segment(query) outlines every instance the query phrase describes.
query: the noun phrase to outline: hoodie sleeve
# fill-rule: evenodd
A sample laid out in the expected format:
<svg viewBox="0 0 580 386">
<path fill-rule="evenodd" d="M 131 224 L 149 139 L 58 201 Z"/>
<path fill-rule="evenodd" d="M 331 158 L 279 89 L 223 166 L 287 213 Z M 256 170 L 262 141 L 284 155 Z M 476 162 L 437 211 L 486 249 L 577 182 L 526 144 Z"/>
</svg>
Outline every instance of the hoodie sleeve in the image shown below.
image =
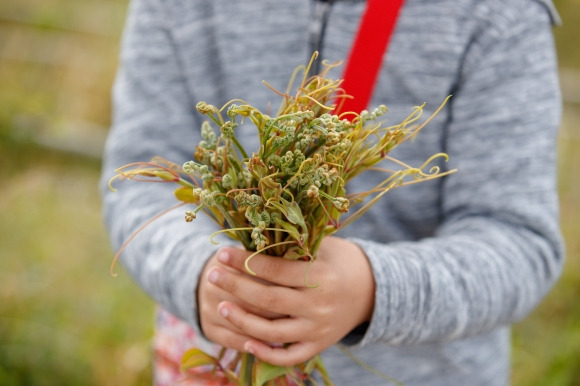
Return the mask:
<svg viewBox="0 0 580 386">
<path fill-rule="evenodd" d="M 443 222 L 433 237 L 414 242 L 399 242 L 387 244 L 364 240 L 354 240 L 363 248 L 373 267 L 376 286 L 374 315 L 358 346 L 380 341 L 395 345 L 441 342 L 473 336 L 519 320 L 528 314 L 549 290 L 558 278 L 563 264 L 563 249 L 559 226 L 556 184 L 556 138 L 561 116 L 561 103 L 557 75 L 557 69 L 549 14 L 537 2 L 519 2 L 528 5 L 523 9 L 499 15 L 474 37 L 465 56 L 459 82 L 450 106 L 451 113 L 444 140 L 446 150 L 450 156 L 449 168 L 458 168 L 458 172 L 446 178 L 442 186 L 441 207 Z"/>
<path fill-rule="evenodd" d="M 198 140 L 194 130 L 198 126 L 193 113 L 193 104 L 187 90 L 174 48 L 170 31 L 165 24 L 170 22 L 165 5 L 155 0 L 136 0 L 131 3 L 122 45 L 121 62 L 113 92 L 114 106 L 113 123 L 105 149 L 101 188 L 105 221 L 113 246 L 117 250 L 136 230 L 155 216 L 178 203 L 173 197 L 174 184 L 153 183 L 143 184 L 133 181 L 116 181 L 114 185 L 118 190 L 114 193 L 106 187 L 116 168 L 132 162 L 147 161 L 159 155 L 178 164 L 192 159 L 192 151 Z M 204 215 L 191 224 L 185 224 L 183 213 L 185 209 L 181 208 L 170 212 L 148 225 L 128 246 L 121 256 L 123 266 L 137 283 L 157 302 L 169 311 L 198 329 L 195 293 L 199 276 L 207 260 L 217 248 L 209 242 L 209 235 L 218 228 Z"/>
</svg>

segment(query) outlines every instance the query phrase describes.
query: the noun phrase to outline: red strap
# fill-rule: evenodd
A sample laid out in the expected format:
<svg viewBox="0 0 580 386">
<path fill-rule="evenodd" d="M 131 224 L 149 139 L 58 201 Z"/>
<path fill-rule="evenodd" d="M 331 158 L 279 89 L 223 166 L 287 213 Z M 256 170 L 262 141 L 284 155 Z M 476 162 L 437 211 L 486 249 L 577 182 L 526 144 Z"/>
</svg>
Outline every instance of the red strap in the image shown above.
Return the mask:
<svg viewBox="0 0 580 386">
<path fill-rule="evenodd" d="M 347 61 L 342 79 L 344 79 L 342 86 L 347 94 L 352 96 L 352 99 L 345 99 L 339 111 L 334 111 L 337 113 L 350 111 L 359 112 L 366 109 L 372 95 L 382 61 L 404 0 L 367 0 L 367 5 Z"/>
</svg>

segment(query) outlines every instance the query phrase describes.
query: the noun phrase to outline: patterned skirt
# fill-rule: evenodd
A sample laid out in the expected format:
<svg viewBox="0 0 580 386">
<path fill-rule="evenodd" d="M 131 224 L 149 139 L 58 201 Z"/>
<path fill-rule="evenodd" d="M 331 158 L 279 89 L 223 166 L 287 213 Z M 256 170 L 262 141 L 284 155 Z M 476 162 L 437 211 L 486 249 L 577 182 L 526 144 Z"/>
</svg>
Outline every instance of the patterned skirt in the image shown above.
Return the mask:
<svg viewBox="0 0 580 386">
<path fill-rule="evenodd" d="M 211 372 L 211 368 L 197 369 L 186 374 L 182 373 L 180 369 L 181 358 L 186 351 L 194 347 L 199 348 L 211 355 L 217 357 L 222 347 L 209 343 L 203 339 L 187 324 L 158 306 L 156 312 L 156 326 L 153 342 L 154 358 L 153 362 L 154 382 L 155 386 L 185 385 L 224 386 L 237 385 L 234 383 L 230 383 L 225 376 L 220 376 Z M 222 361 L 228 364 L 237 354 L 232 350 L 228 350 Z"/>
</svg>

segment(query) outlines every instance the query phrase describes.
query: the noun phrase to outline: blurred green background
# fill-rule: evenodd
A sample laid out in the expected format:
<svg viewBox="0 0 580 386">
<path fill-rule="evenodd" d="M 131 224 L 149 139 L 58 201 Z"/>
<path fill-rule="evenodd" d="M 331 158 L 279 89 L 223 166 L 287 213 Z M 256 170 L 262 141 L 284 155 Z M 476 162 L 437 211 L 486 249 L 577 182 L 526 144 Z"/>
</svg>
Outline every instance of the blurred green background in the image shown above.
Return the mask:
<svg viewBox="0 0 580 386">
<path fill-rule="evenodd" d="M 108 275 L 112 253 L 101 222 L 99 197 L 96 188 L 100 170 L 99 158 L 109 122 L 111 87 L 117 62 L 119 42 L 127 6 L 127 0 L 7 0 L 0 3 L 0 385 L 143 385 L 151 383 L 150 353 L 153 304 L 131 281 L 121 269 L 117 279 Z M 562 209 L 561 221 L 567 245 L 567 263 L 561 280 L 533 314 L 513 329 L 513 384 L 518 386 L 539 385 L 580 385 L 580 257 L 580 34 L 580 0 L 555 1 L 565 24 L 555 29 L 560 61 L 562 86 L 565 100 L 564 119 L 559 142 L 559 185 Z"/>
</svg>

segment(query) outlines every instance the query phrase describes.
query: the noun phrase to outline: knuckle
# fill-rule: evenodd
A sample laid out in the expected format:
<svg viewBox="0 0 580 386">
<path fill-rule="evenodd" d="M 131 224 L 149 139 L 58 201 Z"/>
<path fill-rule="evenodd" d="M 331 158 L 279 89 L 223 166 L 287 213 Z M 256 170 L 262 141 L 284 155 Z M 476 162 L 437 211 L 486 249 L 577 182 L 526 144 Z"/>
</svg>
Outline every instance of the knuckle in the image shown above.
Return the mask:
<svg viewBox="0 0 580 386">
<path fill-rule="evenodd" d="M 312 332 L 316 335 L 313 335 L 319 338 L 324 337 L 328 337 L 334 330 L 333 328 L 328 325 L 328 323 L 321 325 L 316 331 L 314 331 Z"/>
<path fill-rule="evenodd" d="M 228 247 L 228 252 L 231 257 L 228 261 L 232 266 L 238 269 L 242 269 L 242 267 L 245 271 L 245 262 L 248 255 L 248 252 L 241 250 L 237 248 Z"/>
<path fill-rule="evenodd" d="M 278 277 L 281 272 L 281 268 L 279 263 L 270 258 L 263 262 L 261 269 L 262 272 L 265 277 Z"/>
<path fill-rule="evenodd" d="M 284 333 L 279 331 L 267 331 L 263 334 L 265 335 L 265 339 L 272 343 L 285 343 L 288 339 Z"/>
<path fill-rule="evenodd" d="M 279 299 L 277 295 L 271 291 L 266 291 L 260 293 L 257 298 L 257 306 L 265 310 L 276 310 L 280 300 Z"/>
<path fill-rule="evenodd" d="M 318 314 L 324 314 L 328 312 L 334 308 L 335 298 L 332 296 L 327 296 L 326 290 L 322 290 L 310 297 L 309 301 L 311 302 L 313 311 Z"/>
<path fill-rule="evenodd" d="M 224 277 L 220 280 L 221 282 L 221 287 L 228 292 L 233 294 L 237 293 L 238 289 L 239 288 L 236 280 L 232 278 L 227 275 L 223 275 Z"/>
<path fill-rule="evenodd" d="M 229 320 L 241 331 L 245 333 L 248 333 L 248 325 L 245 320 L 246 319 L 240 318 L 233 318 Z"/>
<path fill-rule="evenodd" d="M 312 307 L 316 313 L 320 312 L 322 308 L 324 308 L 328 307 L 328 305 L 327 301 L 324 297 L 320 296 L 312 296 L 310 300 L 312 304 Z"/>
<path fill-rule="evenodd" d="M 329 288 L 338 288 L 344 286 L 344 281 L 333 271 L 329 271 L 331 272 L 326 272 L 326 273 L 323 277 L 324 283 L 328 283 Z"/>
</svg>

